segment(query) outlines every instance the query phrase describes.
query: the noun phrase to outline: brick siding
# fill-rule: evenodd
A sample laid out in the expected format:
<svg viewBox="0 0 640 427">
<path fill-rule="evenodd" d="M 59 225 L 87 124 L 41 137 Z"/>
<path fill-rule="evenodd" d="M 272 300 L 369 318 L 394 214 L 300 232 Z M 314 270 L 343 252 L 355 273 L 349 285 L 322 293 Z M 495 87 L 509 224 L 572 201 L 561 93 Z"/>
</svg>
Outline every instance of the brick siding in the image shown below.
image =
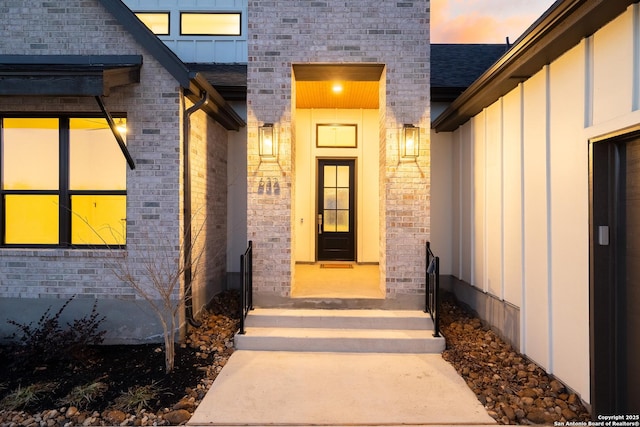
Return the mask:
<svg viewBox="0 0 640 427">
<path fill-rule="evenodd" d="M 56 298 L 65 299 L 73 295 L 83 298 L 141 300 L 132 288 L 118 281 L 112 273 L 112 265 L 124 262 L 138 272 L 143 271 L 145 259 L 152 255 L 177 260 L 182 234 L 182 125 L 183 97 L 178 83 L 153 57 L 149 55 L 115 19 L 94 0 L 66 0 L 62 3 L 38 0 L 7 0 L 0 8 L 0 14 L 8 19 L 0 19 L 0 32 L 12 36 L 0 38 L 0 54 L 121 55 L 140 54 L 144 56 L 140 83 L 114 89 L 104 100 L 108 111 L 127 114 L 127 145 L 137 167 L 133 170 L 127 169 L 127 248 L 122 250 L 56 249 L 0 249 L 0 298 Z M 205 206 L 208 218 L 216 218 L 211 229 L 208 225 L 200 239 L 217 247 L 226 245 L 226 131 L 201 112 L 194 115 L 196 124 L 194 133 L 204 133 L 193 140 L 194 165 L 204 170 L 194 171 L 194 206 Z M 0 112 L 100 113 L 98 105 L 92 97 L 0 97 Z M 211 264 L 202 269 L 203 275 L 195 285 L 198 307 L 204 305 L 212 295 L 205 287 L 214 284 L 213 289 L 219 289 L 224 280 L 225 254 L 223 249 L 220 255 L 207 257 Z M 137 338 L 136 325 L 116 321 L 108 337 L 115 338 L 117 328 L 118 339 Z"/>
<path fill-rule="evenodd" d="M 360 1 L 356 3 L 333 0 L 292 2 L 281 0 L 250 0 L 248 5 L 249 25 L 248 91 L 248 235 L 254 242 L 254 283 L 259 292 L 285 297 L 289 296 L 292 272 L 292 202 L 295 190 L 293 181 L 295 145 L 292 121 L 292 86 L 291 65 L 297 63 L 382 63 L 386 66 L 381 108 L 380 166 L 381 188 L 381 264 L 389 298 L 424 292 L 424 243 L 429 235 L 429 75 L 429 1 L 400 2 Z M 398 141 L 399 129 L 403 123 L 412 123 L 422 128 L 420 157 L 413 163 L 399 162 Z M 279 139 L 278 163 L 261 163 L 258 154 L 258 126 L 269 122 L 277 124 Z M 275 176 L 280 180 L 281 194 L 268 196 L 257 192 L 259 180 Z"/>
</svg>

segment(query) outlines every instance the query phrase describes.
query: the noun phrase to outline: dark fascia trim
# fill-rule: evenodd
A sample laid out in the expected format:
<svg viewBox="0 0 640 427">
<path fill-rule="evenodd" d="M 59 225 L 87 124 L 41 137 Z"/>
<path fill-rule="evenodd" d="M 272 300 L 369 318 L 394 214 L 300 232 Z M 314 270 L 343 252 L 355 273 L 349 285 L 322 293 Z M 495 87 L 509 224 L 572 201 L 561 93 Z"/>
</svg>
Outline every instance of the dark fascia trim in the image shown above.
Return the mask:
<svg viewBox="0 0 640 427">
<path fill-rule="evenodd" d="M 143 58 L 139 55 L 0 55 L 0 95 L 51 96 L 93 96 L 108 95 L 112 88 L 140 82 L 140 70 Z"/>
<path fill-rule="evenodd" d="M 192 97 L 200 100 L 200 90 L 206 90 L 212 100 L 205 109 L 212 117 L 220 122 L 227 130 L 237 130 L 241 127 L 245 126 L 245 122 L 240 118 L 221 95 L 203 78 L 197 73 L 191 72 L 185 63 L 139 20 L 133 12 L 120 0 L 98 0 L 133 37 L 139 43 L 175 78 L 182 87 L 191 93 L 186 95 L 193 101 Z"/>
<path fill-rule="evenodd" d="M 0 55 L 0 69 L 7 70 L 17 66 L 21 68 L 32 66 L 36 68 L 40 68 L 44 65 L 50 66 L 56 69 L 63 69 L 83 67 L 110 68 L 118 68 L 128 66 L 142 65 L 142 55 Z"/>
<path fill-rule="evenodd" d="M 637 0 L 558 0 L 531 26 L 493 66 L 482 75 L 439 116 L 432 122 L 432 128 L 439 132 L 451 132 L 513 89 L 576 45 L 584 38 L 589 36 L 622 13 Z"/>
<path fill-rule="evenodd" d="M 190 72 L 190 80 L 191 84 L 186 94 L 189 99 L 194 103 L 201 99 L 201 92 L 207 92 L 209 96 L 209 102 L 203 108 L 203 110 L 222 125 L 225 129 L 238 131 L 242 127 L 247 126 L 244 121 L 227 102 L 215 89 L 204 76 L 197 72 Z"/>
<path fill-rule="evenodd" d="M 103 7 L 111 13 L 116 19 L 134 38 L 139 43 L 150 52 L 153 57 L 185 88 L 189 86 L 188 69 L 184 63 L 145 25 L 136 16 L 121 0 L 99 0 Z"/>
</svg>

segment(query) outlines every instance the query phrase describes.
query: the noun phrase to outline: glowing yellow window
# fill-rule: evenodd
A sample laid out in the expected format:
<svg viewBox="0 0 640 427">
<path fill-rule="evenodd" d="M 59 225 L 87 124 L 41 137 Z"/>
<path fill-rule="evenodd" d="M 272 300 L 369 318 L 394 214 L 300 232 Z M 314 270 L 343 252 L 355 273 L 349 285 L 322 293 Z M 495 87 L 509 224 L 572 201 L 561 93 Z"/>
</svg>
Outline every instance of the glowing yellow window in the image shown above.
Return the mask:
<svg viewBox="0 0 640 427">
<path fill-rule="evenodd" d="M 159 35 L 170 35 L 169 19 L 169 15 L 170 16 L 168 12 L 137 12 L 136 15 L 154 34 Z"/>
<path fill-rule="evenodd" d="M 124 245 L 126 241 L 126 196 L 120 195 L 77 195 L 71 197 L 71 206 L 73 213 L 71 220 L 72 238 L 72 244 L 77 245 Z"/>
<path fill-rule="evenodd" d="M 126 162 L 105 119 L 99 118 L 62 118 L 0 118 L 2 142 L 0 156 L 0 207 L 3 211 L 4 231 L 0 244 L 13 245 L 124 245 L 126 240 Z M 116 119 L 117 125 L 125 128 L 126 119 Z M 124 140 L 127 130 L 120 130 Z"/>
<path fill-rule="evenodd" d="M 59 140 L 58 119 L 10 118 L 4 118 L 3 123 L 2 182 L 4 190 L 57 190 L 59 186 Z"/>
<path fill-rule="evenodd" d="M 126 161 L 114 139 L 112 132 L 105 119 L 93 118 L 72 118 L 70 122 L 70 134 L 69 138 L 70 148 L 70 163 L 70 190 L 126 190 Z M 127 122 L 123 119 L 115 119 L 118 126 L 125 127 Z M 126 132 L 122 132 L 123 139 L 126 139 Z"/>
<path fill-rule="evenodd" d="M 180 18 L 180 35 L 208 35 L 231 36 L 239 36 L 241 33 L 241 13 L 181 13 Z"/>
<path fill-rule="evenodd" d="M 5 195 L 5 244 L 57 244 L 59 235 L 59 203 L 57 195 Z"/>
</svg>

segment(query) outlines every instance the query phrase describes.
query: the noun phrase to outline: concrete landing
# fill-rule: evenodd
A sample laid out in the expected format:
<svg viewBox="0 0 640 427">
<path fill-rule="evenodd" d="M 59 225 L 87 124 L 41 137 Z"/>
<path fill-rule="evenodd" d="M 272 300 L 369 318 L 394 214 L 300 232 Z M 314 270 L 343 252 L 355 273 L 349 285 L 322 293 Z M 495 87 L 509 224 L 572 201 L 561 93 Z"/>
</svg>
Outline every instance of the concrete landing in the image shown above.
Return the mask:
<svg viewBox="0 0 640 427">
<path fill-rule="evenodd" d="M 481 425 L 496 424 L 454 369 L 438 354 L 411 354 L 272 352 L 239 350 L 233 354 L 188 423 L 192 426 L 270 426 L 375 426 L 416 425 Z"/>
</svg>

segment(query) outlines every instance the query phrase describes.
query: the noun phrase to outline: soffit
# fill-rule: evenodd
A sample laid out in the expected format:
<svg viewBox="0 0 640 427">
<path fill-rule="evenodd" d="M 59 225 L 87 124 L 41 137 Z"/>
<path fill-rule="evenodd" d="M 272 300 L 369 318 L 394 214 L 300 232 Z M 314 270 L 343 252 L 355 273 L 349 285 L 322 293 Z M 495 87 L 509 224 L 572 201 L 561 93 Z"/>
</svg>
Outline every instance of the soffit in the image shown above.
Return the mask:
<svg viewBox="0 0 640 427">
<path fill-rule="evenodd" d="M 383 64 L 294 64 L 293 69 L 295 85 L 296 108 L 327 108 L 350 109 L 379 109 L 379 84 L 384 68 Z M 337 84 L 341 85 L 342 91 L 335 93 L 332 88 Z"/>
</svg>

